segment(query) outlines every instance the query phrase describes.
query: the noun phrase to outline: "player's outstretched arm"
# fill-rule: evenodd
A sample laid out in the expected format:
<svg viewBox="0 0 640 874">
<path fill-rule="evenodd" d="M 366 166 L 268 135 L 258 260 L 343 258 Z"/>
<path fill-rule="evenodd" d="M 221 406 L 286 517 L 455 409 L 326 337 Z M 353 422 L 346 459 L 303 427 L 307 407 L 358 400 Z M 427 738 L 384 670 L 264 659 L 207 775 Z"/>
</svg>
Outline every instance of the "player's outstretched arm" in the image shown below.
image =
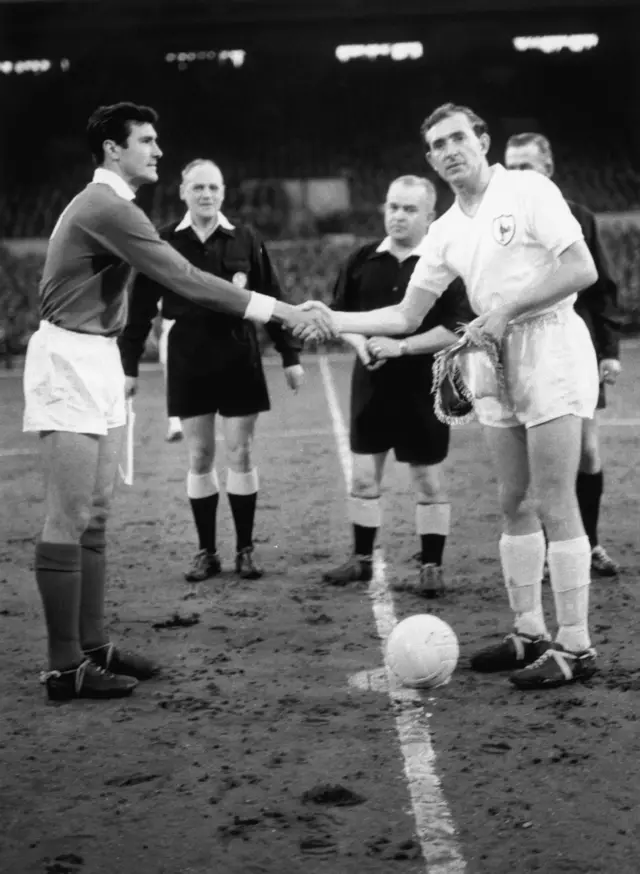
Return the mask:
<svg viewBox="0 0 640 874">
<path fill-rule="evenodd" d="M 387 335 L 391 336 L 411 333 L 417 329 L 438 298 L 437 294 L 410 284 L 401 303 L 396 305 L 365 312 L 348 312 L 331 310 L 319 301 L 309 301 L 302 305 L 307 310 L 325 310 L 333 315 L 333 324 L 336 331 L 341 334 Z"/>
<path fill-rule="evenodd" d="M 297 309 L 272 297 L 243 289 L 213 275 L 199 270 L 161 238 L 148 218 L 139 208 L 127 201 L 123 200 L 103 211 L 86 230 L 102 243 L 107 249 L 156 282 L 205 307 L 262 323 L 274 320 L 292 329 L 301 324 L 313 324 L 323 337 L 332 336 L 331 320 L 322 315 L 300 315 Z"/>
</svg>

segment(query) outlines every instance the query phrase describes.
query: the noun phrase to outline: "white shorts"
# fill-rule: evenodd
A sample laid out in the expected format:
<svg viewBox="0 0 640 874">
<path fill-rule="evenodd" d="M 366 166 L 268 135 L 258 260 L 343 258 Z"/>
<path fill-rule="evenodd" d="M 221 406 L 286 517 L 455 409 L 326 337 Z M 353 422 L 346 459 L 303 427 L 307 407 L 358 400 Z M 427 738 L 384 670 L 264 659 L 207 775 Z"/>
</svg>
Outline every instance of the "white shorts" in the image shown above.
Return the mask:
<svg viewBox="0 0 640 874">
<path fill-rule="evenodd" d="M 38 330 L 31 337 L 27 349 L 23 382 L 25 401 L 23 431 L 60 431 L 106 435 L 109 429 L 126 424 L 125 383 L 120 354 L 116 338 L 97 335 L 76 333 L 41 320 Z"/>
<path fill-rule="evenodd" d="M 594 416 L 599 390 L 598 366 L 592 341 L 583 319 L 571 307 L 565 306 L 510 326 L 503 347 L 503 359 L 507 392 L 504 396 L 498 386 L 495 372 L 484 351 L 474 351 L 465 355 L 464 372 L 475 399 L 474 404 L 478 419 L 482 424 L 497 427 L 535 426 L 566 415 L 589 418 Z"/>
</svg>

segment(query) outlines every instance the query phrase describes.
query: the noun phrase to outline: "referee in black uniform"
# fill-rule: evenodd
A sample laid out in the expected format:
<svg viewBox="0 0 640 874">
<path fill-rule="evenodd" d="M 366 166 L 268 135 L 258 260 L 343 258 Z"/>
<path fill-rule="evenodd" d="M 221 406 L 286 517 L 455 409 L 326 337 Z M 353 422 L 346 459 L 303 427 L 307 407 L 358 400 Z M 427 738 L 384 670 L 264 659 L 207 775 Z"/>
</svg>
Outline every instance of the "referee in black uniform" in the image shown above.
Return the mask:
<svg viewBox="0 0 640 874">
<path fill-rule="evenodd" d="M 618 287 L 612 276 L 600 238 L 594 213 L 583 205 L 567 200 L 572 213 L 579 223 L 598 272 L 598 281 L 579 295 L 574 308 L 585 322 L 591 335 L 599 366 L 600 386 L 597 408 L 602 410 L 606 405 L 605 384 L 614 385 L 621 371 L 620 356 L 620 330 L 622 322 L 618 301 Z M 596 415 L 591 419 L 583 419 L 581 460 L 577 480 L 577 496 L 583 522 L 591 547 L 591 571 L 600 576 L 613 577 L 619 573 L 619 566 L 599 542 L 598 525 L 604 481 L 597 421 Z M 549 140 L 539 133 L 524 133 L 511 136 L 506 145 L 505 164 L 508 169 L 534 170 L 550 178 L 554 172 L 554 158 Z"/>
<path fill-rule="evenodd" d="M 449 427 L 436 418 L 431 390 L 433 354 L 456 340 L 455 329 L 474 318 L 462 282 L 457 280 L 445 291 L 414 335 L 401 339 L 342 335 L 357 353 L 352 375 L 350 409 L 350 442 L 353 472 L 349 502 L 349 517 L 353 527 L 353 553 L 346 563 L 324 574 L 325 582 L 339 586 L 372 579 L 372 553 L 381 520 L 381 485 L 384 465 L 389 451 L 393 448 L 397 461 L 409 464 L 416 500 L 416 528 L 420 544 L 421 571 L 417 580 L 391 582 L 392 589 L 405 589 L 427 597 L 438 597 L 444 590 L 442 559 L 450 524 L 450 505 L 443 487 L 441 468 L 449 449 Z M 384 207 L 386 238 L 364 246 L 351 255 L 339 276 L 334 293 L 334 308 L 343 311 L 366 311 L 399 303 L 403 298 L 429 226 L 434 217 L 436 190 L 428 180 L 417 176 L 401 176 L 390 185 Z"/>
<path fill-rule="evenodd" d="M 216 544 L 216 521 L 219 485 L 215 464 L 215 414 L 221 415 L 228 465 L 226 488 L 236 531 L 236 572 L 245 579 L 256 579 L 263 575 L 253 558 L 253 531 L 259 481 L 257 468 L 252 463 L 251 450 L 257 415 L 271 408 L 255 326 L 251 322 L 208 310 L 139 275 L 132 290 L 128 323 L 119 341 L 129 397 L 135 393 L 139 362 L 160 300 L 164 319 L 175 321 L 168 336 L 167 365 L 167 404 L 169 417 L 180 417 L 188 449 L 190 466 L 187 478 L 187 489 L 200 545 L 185 578 L 193 583 L 219 574 L 221 566 Z M 183 168 L 180 195 L 188 207 L 184 219 L 161 230 L 161 236 L 197 267 L 237 284 L 282 299 L 281 288 L 265 246 L 249 228 L 232 225 L 220 211 L 224 197 L 224 181 L 219 167 L 210 160 L 196 159 Z M 300 342 L 274 324 L 266 328 L 282 359 L 286 382 L 296 392 L 305 378 L 299 360 Z"/>
</svg>

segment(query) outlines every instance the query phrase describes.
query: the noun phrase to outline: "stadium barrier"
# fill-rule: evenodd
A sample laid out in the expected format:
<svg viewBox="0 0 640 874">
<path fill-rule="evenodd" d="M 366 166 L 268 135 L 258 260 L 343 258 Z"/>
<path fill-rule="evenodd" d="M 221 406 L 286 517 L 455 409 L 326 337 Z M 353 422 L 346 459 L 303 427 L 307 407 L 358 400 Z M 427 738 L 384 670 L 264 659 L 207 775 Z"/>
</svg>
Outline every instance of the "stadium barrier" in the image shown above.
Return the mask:
<svg viewBox="0 0 640 874">
<path fill-rule="evenodd" d="M 38 322 L 37 292 L 46 250 L 47 240 L 7 240 L 0 247 L 0 352 L 6 368 L 12 366 L 14 356 L 21 355 Z M 311 298 L 330 302 L 333 286 L 341 265 L 352 251 L 367 240 L 351 235 L 335 235 L 314 239 L 269 242 L 268 246 L 290 302 L 298 303 Z M 619 285 L 625 332 L 640 333 L 640 216 L 637 212 L 599 216 L 603 242 L 608 253 L 613 273 Z M 150 338 L 145 354 L 147 360 L 157 359 L 157 329 Z M 266 351 L 270 345 L 263 330 L 261 340 Z M 315 344 L 308 344 L 305 349 L 313 349 Z"/>
</svg>

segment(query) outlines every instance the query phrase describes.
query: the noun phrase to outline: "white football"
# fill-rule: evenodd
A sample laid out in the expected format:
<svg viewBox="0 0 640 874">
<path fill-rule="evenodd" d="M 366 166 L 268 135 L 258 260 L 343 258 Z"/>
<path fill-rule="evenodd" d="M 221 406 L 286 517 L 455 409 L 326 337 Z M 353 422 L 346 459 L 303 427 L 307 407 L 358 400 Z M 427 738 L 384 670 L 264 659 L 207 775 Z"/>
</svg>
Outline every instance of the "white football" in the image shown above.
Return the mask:
<svg viewBox="0 0 640 874">
<path fill-rule="evenodd" d="M 400 621 L 391 632 L 386 643 L 385 654 L 386 665 L 403 686 L 414 688 L 435 688 L 446 684 L 450 679 L 456 667 L 459 655 L 459 646 L 457 636 L 451 627 L 443 620 L 431 614 L 417 614 Z"/>
</svg>

